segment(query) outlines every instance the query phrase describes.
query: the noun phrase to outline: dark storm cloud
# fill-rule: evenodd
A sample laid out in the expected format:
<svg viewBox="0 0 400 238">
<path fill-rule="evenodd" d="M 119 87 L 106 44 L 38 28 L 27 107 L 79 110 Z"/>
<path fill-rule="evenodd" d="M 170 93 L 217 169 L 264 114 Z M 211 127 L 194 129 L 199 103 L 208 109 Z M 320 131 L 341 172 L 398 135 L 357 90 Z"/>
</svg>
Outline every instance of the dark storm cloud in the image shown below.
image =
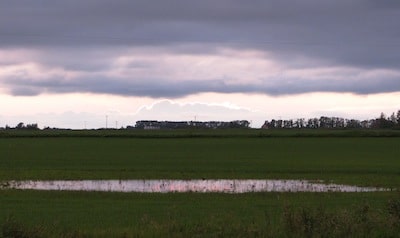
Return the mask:
<svg viewBox="0 0 400 238">
<path fill-rule="evenodd" d="M 25 95 L 27 96 L 36 95 L 47 92 L 65 93 L 69 93 L 73 92 L 114 94 L 130 96 L 130 95 L 143 96 L 148 96 L 156 98 L 163 97 L 168 97 L 175 98 L 201 92 L 218 92 L 227 93 L 248 91 L 248 89 L 242 87 L 228 86 L 221 80 L 194 81 L 194 82 L 185 81 L 181 82 L 166 82 L 162 80 L 157 80 L 153 79 L 147 80 L 142 80 L 141 82 L 125 80 L 116 80 L 113 78 L 98 77 L 94 78 L 85 78 L 74 81 L 65 81 L 54 79 L 43 80 L 39 82 L 28 80 L 20 80 L 12 79 L 6 82 L 12 89 L 11 93 L 14 95 Z"/>
<path fill-rule="evenodd" d="M 335 1 L 321 0 L 290 1 L 284 0 L 256 0 L 252 1 L 230 0 L 210 0 L 198 1 L 176 0 L 154 1 L 145 0 L 139 1 L 121 0 L 117 1 L 93 0 L 80 1 L 76 0 L 61 1 L 45 0 L 34 1 L 28 0 L 15 1 L 7 0 L 0 0 L 0 49 L 30 48 L 42 51 L 42 57 L 36 59 L 38 63 L 51 67 L 90 72 L 103 71 L 112 66 L 109 59 L 117 54 L 111 51 L 121 52 L 126 47 L 154 47 L 169 48 L 173 51 L 201 52 L 212 51 L 216 46 L 239 49 L 251 49 L 266 52 L 275 60 L 289 67 L 302 68 L 345 66 L 368 70 L 377 69 L 400 70 L 400 3 L 396 0 L 339 0 Z M 71 85 L 53 78 L 53 85 L 46 85 L 33 81 L 31 86 L 20 86 L 7 80 L 12 92 L 31 95 L 35 92 L 92 92 L 159 97 L 170 96 L 174 97 L 207 91 L 218 92 L 258 92 L 272 94 L 285 94 L 318 91 L 353 92 L 362 94 L 395 91 L 400 91 L 399 78 L 391 77 L 376 79 L 356 79 L 351 81 L 337 80 L 321 80 L 311 83 L 305 79 L 273 79 L 274 84 L 268 83 L 261 85 L 250 84 L 238 86 L 221 79 L 202 81 L 186 81 L 179 79 L 181 83 L 174 83 L 162 78 L 146 80 L 144 75 L 142 80 L 118 80 L 106 77 L 90 78 L 84 77 Z M 184 49 L 179 46 L 192 44 L 197 46 L 196 50 Z"/>
<path fill-rule="evenodd" d="M 254 84 L 240 85 L 228 84 L 222 79 L 199 81 L 193 81 L 171 82 L 152 79 L 139 81 L 117 80 L 115 78 L 97 77 L 95 78 L 84 78 L 74 81 L 50 79 L 39 82 L 35 82 L 30 80 L 10 80 L 6 83 L 10 86 L 12 95 L 22 95 L 27 96 L 38 95 L 46 92 L 59 93 L 74 93 L 72 92 L 111 94 L 130 96 L 147 96 L 157 98 L 163 97 L 176 98 L 193 94 L 207 92 L 232 93 L 259 93 L 273 95 L 277 96 L 282 95 L 307 93 L 314 92 L 337 92 L 361 94 L 369 94 L 398 91 L 400 87 L 400 79 L 389 77 L 385 79 L 379 78 L 375 78 L 350 80 L 338 83 L 334 80 L 314 80 L 313 82 L 303 79 L 286 79 L 285 81 L 279 80 L 275 83 Z"/>
<path fill-rule="evenodd" d="M 285 52 L 304 54 L 312 57 L 329 58 L 333 63 L 342 62 L 368 66 L 374 65 L 392 67 L 398 67 L 400 47 L 400 29 L 398 25 L 400 18 L 400 5 L 395 1 L 367 1 L 363 0 L 347 1 L 343 0 L 333 1 L 308 0 L 304 1 L 252 1 L 226 0 L 214 1 L 210 0 L 200 1 L 169 0 L 163 1 L 79 1 L 75 0 L 63 1 L 44 0 L 40 1 L 2 1 L 0 3 L 0 25 L 1 45 L 53 45 L 58 46 L 69 45 L 73 46 L 88 45 L 156 45 L 205 42 L 232 45 L 236 47 L 249 47 L 270 51 L 278 55 Z"/>
</svg>

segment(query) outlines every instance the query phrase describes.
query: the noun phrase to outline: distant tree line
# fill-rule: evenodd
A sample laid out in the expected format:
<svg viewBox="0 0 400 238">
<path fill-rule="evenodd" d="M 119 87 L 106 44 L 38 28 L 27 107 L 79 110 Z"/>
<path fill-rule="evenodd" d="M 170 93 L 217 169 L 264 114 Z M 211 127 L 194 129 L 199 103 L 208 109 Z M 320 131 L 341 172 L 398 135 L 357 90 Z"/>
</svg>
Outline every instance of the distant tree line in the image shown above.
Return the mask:
<svg viewBox="0 0 400 238">
<path fill-rule="evenodd" d="M 319 118 L 311 118 L 307 119 L 303 118 L 295 119 L 284 120 L 278 119 L 267 120 L 262 126 L 263 129 L 299 129 L 303 128 L 316 129 L 378 129 L 400 129 L 400 111 L 399 109 L 395 115 L 394 111 L 388 118 L 383 112 L 378 118 L 367 120 L 347 119 L 339 117 L 329 117 L 323 116 Z"/>
<path fill-rule="evenodd" d="M 37 123 L 27 124 L 26 125 L 22 122 L 18 123 L 15 127 L 11 127 L 7 125 L 6 125 L 5 129 L 9 129 L 22 130 L 39 130 L 38 125 Z"/>
<path fill-rule="evenodd" d="M 307 119 L 303 118 L 283 120 L 279 119 L 266 120 L 261 128 L 266 129 L 300 129 L 304 128 L 311 129 L 400 129 L 400 109 L 395 114 L 394 112 L 389 116 L 387 116 L 382 112 L 378 118 L 368 120 L 346 119 L 347 118 L 322 116 L 319 118 L 309 118 Z M 226 122 L 224 121 L 163 121 L 143 120 L 136 122 L 135 126 L 129 126 L 119 129 L 181 129 L 196 128 L 211 129 L 234 128 L 249 128 L 250 122 L 246 120 L 238 120 Z M 12 130 L 40 130 L 37 123 L 27 124 L 20 122 L 14 127 L 7 126 L 1 129 Z M 58 128 L 53 128 L 45 127 L 44 130 L 61 130 Z"/>
</svg>

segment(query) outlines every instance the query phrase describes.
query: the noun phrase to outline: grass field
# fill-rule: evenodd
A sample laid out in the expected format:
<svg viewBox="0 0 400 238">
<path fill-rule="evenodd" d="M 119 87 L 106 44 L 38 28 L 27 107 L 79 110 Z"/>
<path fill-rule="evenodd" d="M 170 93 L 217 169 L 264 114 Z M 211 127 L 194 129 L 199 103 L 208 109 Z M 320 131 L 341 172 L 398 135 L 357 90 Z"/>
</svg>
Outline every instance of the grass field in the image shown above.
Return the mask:
<svg viewBox="0 0 400 238">
<path fill-rule="evenodd" d="M 0 180 L 25 179 L 120 179 L 159 178 L 182 179 L 205 178 L 263 178 L 322 179 L 339 183 L 362 185 L 399 187 L 400 183 L 400 138 L 295 138 L 279 138 L 152 138 L 146 139 L 128 138 L 0 138 Z"/>
<path fill-rule="evenodd" d="M 387 212 L 387 202 L 397 196 L 390 193 L 364 193 L 360 194 L 350 193 L 328 193 L 324 194 L 306 193 L 288 193 L 284 194 L 274 193 L 238 194 L 146 194 L 128 193 L 62 192 L 14 191 L 0 191 L 0 216 L 6 225 L 11 216 L 13 230 L 25 232 L 31 236 L 43 236 L 88 237 L 133 237 L 137 236 L 158 237 L 186 237 L 190 236 L 209 237 L 223 237 L 286 236 L 291 237 L 297 233 L 301 236 L 302 228 L 305 222 L 313 222 L 315 233 L 318 237 L 320 219 L 333 214 L 354 225 L 361 224 L 362 228 L 354 228 L 364 237 L 369 234 L 367 229 L 374 229 L 377 234 L 391 234 L 396 231 L 400 231 L 396 225 L 398 220 Z M 310 221 L 304 219 L 295 222 L 301 229 L 287 230 L 288 221 L 284 214 L 287 208 L 295 208 L 289 215 L 296 215 L 296 209 L 302 208 L 300 216 L 310 216 Z M 329 225 L 345 226 L 345 224 L 330 218 Z M 323 211 L 324 217 L 319 214 L 314 213 Z"/>
<path fill-rule="evenodd" d="M 134 138 L 230 138 L 237 137 L 242 138 L 247 137 L 259 138 L 272 137 L 400 137 L 400 129 L 271 129 L 267 130 L 261 129 L 200 129 L 192 128 L 194 129 L 160 130 L 140 130 L 132 129 L 122 130 L 108 129 L 86 130 L 51 129 L 43 130 L 29 130 L 23 129 L 17 130 L 13 129 L 5 130 L 0 130 L 0 138 L 21 137 L 101 137 Z"/>
<path fill-rule="evenodd" d="M 400 182 L 400 137 L 350 136 L 257 136 L 237 133 L 237 136 L 220 136 L 218 131 L 215 136 L 172 136 L 166 136 L 83 136 L 14 136 L 0 138 L 0 180 L 41 179 L 155 179 L 160 178 L 181 179 L 204 178 L 230 178 L 321 179 L 338 183 L 399 188 Z M 291 237 L 295 234 L 307 237 L 354 235 L 390 236 L 400 231 L 400 198 L 397 192 L 385 193 L 328 193 L 324 194 L 304 193 L 210 194 L 156 194 L 77 192 L 60 192 L 0 190 L 0 238 L 10 233 L 28 237 L 94 237 L 177 236 L 186 237 L 198 234 L 202 237 L 284 236 Z M 325 226 L 336 227 L 334 233 L 320 233 L 324 230 L 329 231 Z M 357 224 L 353 231 L 345 224 Z"/>
</svg>

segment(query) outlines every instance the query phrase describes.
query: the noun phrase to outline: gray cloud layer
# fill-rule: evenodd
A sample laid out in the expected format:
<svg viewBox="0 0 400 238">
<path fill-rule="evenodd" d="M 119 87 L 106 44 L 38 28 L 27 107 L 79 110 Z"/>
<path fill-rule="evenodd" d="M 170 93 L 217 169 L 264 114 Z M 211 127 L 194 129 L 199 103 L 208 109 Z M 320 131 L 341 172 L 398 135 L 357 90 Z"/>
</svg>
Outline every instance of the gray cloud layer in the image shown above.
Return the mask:
<svg viewBox="0 0 400 238">
<path fill-rule="evenodd" d="M 352 92 L 358 94 L 369 94 L 389 92 L 397 92 L 400 88 L 400 82 L 399 78 L 376 78 L 357 80 L 352 80 L 341 82 L 323 80 L 312 82 L 302 79 L 286 79 L 287 81 L 281 80 L 271 85 L 265 84 L 256 85 L 252 84 L 242 85 L 228 85 L 222 80 L 193 81 L 173 82 L 164 82 L 161 80 L 157 81 L 153 79 L 143 82 L 139 82 L 127 80 L 116 80 L 112 78 L 107 78 L 98 77 L 94 78 L 83 78 L 78 81 L 69 82 L 53 79 L 42 82 L 36 82 L 21 80 L 10 80 L 9 84 L 12 85 L 12 95 L 19 95 L 34 96 L 45 92 L 60 93 L 88 92 L 120 95 L 129 96 L 133 95 L 138 96 L 147 96 L 156 98 L 163 97 L 175 98 L 193 94 L 207 92 L 230 93 L 257 93 L 273 95 L 277 95 L 297 94 L 315 92 Z"/>
<path fill-rule="evenodd" d="M 351 67 L 366 71 L 373 70 L 383 70 L 400 71 L 400 0 L 343 0 L 331 1 L 311 0 L 299 1 L 257 0 L 253 1 L 227 0 L 214 1 L 210 0 L 198 1 L 177 0 L 155 1 L 122 1 L 93 0 L 81 1 L 76 0 L 60 1 L 45 0 L 37 1 L 20 1 L 0 0 L 0 49 L 34 49 L 40 51 L 40 55 L 29 60 L 49 68 L 56 67 L 74 71 L 93 72 L 101 72 L 113 68 L 111 60 L 127 48 L 148 47 L 167 49 L 176 54 L 201 54 L 205 52 L 212 52 L 221 47 L 243 50 L 254 50 L 267 53 L 271 59 L 290 68 Z M 33 95 L 45 92 L 88 92 L 161 97 L 176 97 L 201 92 L 243 92 L 266 93 L 274 95 L 317 91 L 367 93 L 400 91 L 400 78 L 396 74 L 389 76 L 359 77 L 348 79 L 348 75 L 341 75 L 341 79 L 332 74 L 332 79 L 315 79 L 311 81 L 303 77 L 265 77 L 261 83 L 231 84 L 229 77 L 224 79 L 216 78 L 205 80 L 188 80 L 180 78 L 178 82 L 167 79 L 142 76 L 139 81 L 137 77 L 120 79 L 107 76 L 81 76 L 73 80 L 66 80 L 61 77 L 50 77 L 44 81 L 37 81 L 30 78 L 6 77 L 0 78 L 0 82 L 6 85 L 11 93 L 18 95 Z M 193 47 L 184 48 L 185 44 Z"/>
</svg>

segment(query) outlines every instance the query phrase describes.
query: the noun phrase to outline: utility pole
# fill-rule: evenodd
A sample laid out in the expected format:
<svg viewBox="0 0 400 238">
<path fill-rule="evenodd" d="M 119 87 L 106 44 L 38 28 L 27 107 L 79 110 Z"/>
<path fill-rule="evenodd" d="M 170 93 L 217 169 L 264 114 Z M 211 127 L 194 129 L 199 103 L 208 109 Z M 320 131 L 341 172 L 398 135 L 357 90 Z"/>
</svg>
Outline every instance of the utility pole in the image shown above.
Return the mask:
<svg viewBox="0 0 400 238">
<path fill-rule="evenodd" d="M 106 130 L 108 127 L 108 115 L 106 115 Z"/>
</svg>

